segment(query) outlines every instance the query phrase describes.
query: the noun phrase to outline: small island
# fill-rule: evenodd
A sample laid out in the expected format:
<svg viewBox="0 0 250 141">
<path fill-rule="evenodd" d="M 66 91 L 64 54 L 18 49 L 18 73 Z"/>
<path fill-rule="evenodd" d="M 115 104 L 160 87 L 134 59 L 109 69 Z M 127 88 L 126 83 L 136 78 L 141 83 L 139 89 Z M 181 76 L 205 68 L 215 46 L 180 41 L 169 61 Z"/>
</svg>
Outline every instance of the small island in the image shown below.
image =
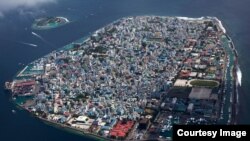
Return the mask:
<svg viewBox="0 0 250 141">
<path fill-rule="evenodd" d="M 39 59 L 29 64 L 17 74 L 13 81 L 5 83 L 7 89 L 12 93 L 13 101 L 20 106 L 46 122 L 90 136 L 110 140 L 171 140 L 173 124 L 236 124 L 237 103 L 238 99 L 237 92 L 238 81 L 237 76 L 238 65 L 237 54 L 233 42 L 219 20 L 215 17 L 190 18 L 184 17 L 146 16 L 134 16 L 120 19 L 98 30 L 88 37 L 78 40 Z M 48 20 L 38 22 L 41 26 L 49 24 Z"/>
<path fill-rule="evenodd" d="M 42 18 L 36 19 L 34 23 L 32 24 L 32 28 L 38 30 L 42 30 L 56 28 L 58 27 L 66 24 L 70 22 L 69 21 L 67 18 L 63 17 L 44 17 L 46 18 Z"/>
</svg>

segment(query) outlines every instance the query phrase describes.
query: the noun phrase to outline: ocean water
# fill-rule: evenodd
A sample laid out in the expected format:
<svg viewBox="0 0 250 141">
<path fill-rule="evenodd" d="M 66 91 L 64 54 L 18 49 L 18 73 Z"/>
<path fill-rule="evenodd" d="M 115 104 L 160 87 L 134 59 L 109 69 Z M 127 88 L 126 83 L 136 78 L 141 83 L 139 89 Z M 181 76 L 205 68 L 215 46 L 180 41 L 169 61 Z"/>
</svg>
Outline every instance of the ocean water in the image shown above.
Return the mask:
<svg viewBox="0 0 250 141">
<path fill-rule="evenodd" d="M 191 17 L 212 16 L 216 16 L 222 21 L 228 32 L 233 39 L 239 55 L 239 61 L 242 72 L 242 85 L 239 89 L 240 107 L 238 118 L 238 124 L 250 124 L 250 109 L 248 103 L 250 100 L 250 66 L 250 61 L 249 57 L 250 47 L 250 27 L 249 29 L 250 17 L 249 0 L 195 0 L 83 0 L 58 0 L 58 3 L 40 6 L 36 9 L 23 9 L 19 8 L 5 13 L 5 17 L 0 19 L 0 109 L 0 140 L 19 141 L 52 141 L 56 140 L 65 141 L 90 141 L 95 140 L 89 138 L 71 133 L 52 127 L 33 117 L 28 113 L 15 107 L 15 106 L 10 100 L 9 94 L 5 93 L 3 89 L 4 82 L 11 79 L 19 71 L 25 66 L 19 64 L 27 64 L 32 61 L 47 54 L 53 50 L 55 50 L 69 43 L 82 37 L 87 36 L 96 30 L 122 17 L 128 16 L 141 15 L 184 16 Z M 31 25 L 34 19 L 42 16 L 64 16 L 71 20 L 71 23 L 55 29 L 40 31 L 34 31 L 44 39 L 42 40 L 32 35 Z M 24 42 L 35 44 L 39 47 L 33 47 L 19 43 Z M 16 110 L 15 114 L 12 113 L 12 109 Z"/>
</svg>

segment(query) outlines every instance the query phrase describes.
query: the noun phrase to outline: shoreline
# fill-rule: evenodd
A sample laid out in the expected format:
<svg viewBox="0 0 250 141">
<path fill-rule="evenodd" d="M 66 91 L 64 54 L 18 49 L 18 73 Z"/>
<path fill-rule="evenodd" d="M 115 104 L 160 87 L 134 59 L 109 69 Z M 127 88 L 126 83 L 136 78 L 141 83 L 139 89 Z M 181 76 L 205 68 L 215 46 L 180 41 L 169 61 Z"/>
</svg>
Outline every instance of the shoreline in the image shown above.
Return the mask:
<svg viewBox="0 0 250 141">
<path fill-rule="evenodd" d="M 59 127 L 63 127 L 59 129 L 61 129 L 68 132 L 72 132 L 72 133 L 91 138 L 99 140 L 103 140 L 108 141 L 108 140 L 113 141 L 118 141 L 113 139 L 102 137 L 104 136 L 100 136 L 92 133 L 86 132 L 88 131 L 81 130 L 77 128 L 71 127 L 67 125 L 60 123 L 55 122 L 41 117 L 36 115 L 33 113 L 28 109 L 21 105 L 17 103 L 12 99 L 11 99 L 13 103 L 17 106 L 18 109 L 24 110 L 30 114 L 31 114 L 31 116 L 35 118 L 40 120 L 46 124 L 55 128 Z"/>
<path fill-rule="evenodd" d="M 233 54 L 234 54 L 234 58 L 233 62 L 234 60 L 233 71 L 233 83 L 234 89 L 232 93 L 232 97 L 233 99 L 231 105 L 232 103 L 231 112 L 232 110 L 231 115 L 232 119 L 233 118 L 230 122 L 232 124 L 237 124 L 237 116 L 239 103 L 238 96 L 239 96 L 238 89 L 238 85 L 242 83 L 240 82 L 238 82 L 238 77 L 237 70 L 239 66 L 238 61 L 238 54 L 236 50 L 233 42 L 230 36 L 226 34 L 226 35 L 228 39 L 230 44 L 230 48 Z"/>
<path fill-rule="evenodd" d="M 226 30 L 223 25 L 221 20 L 220 20 L 216 17 L 212 17 L 208 16 L 208 17 L 192 18 L 188 17 L 177 17 L 178 19 L 187 20 L 193 21 L 198 20 L 204 20 L 209 19 L 216 20 L 217 21 L 220 28 L 223 32 L 225 34 L 226 34 Z"/>
<path fill-rule="evenodd" d="M 219 26 L 223 32 L 223 33 L 227 35 L 226 32 L 226 30 L 223 25 L 221 20 L 220 20 L 216 17 L 214 17 L 217 22 L 218 22 Z"/>
<path fill-rule="evenodd" d="M 63 19 L 67 22 L 65 23 L 71 22 L 65 17 L 58 16 L 60 17 L 55 17 L 58 18 Z"/>
<path fill-rule="evenodd" d="M 239 101 L 238 97 L 239 97 L 238 89 L 238 85 L 241 85 L 241 81 L 240 83 L 238 79 L 238 74 L 237 69 L 241 69 L 239 68 L 238 59 L 238 53 L 235 47 L 234 43 L 232 39 L 226 32 L 226 30 L 223 25 L 221 20 L 220 20 L 216 17 L 213 18 L 218 22 L 218 25 L 223 32 L 226 37 L 228 41 L 229 47 L 232 52 L 234 55 L 234 65 L 232 67 L 233 87 L 234 88 L 232 93 L 230 97 L 232 98 L 232 102 L 230 99 L 230 104 L 231 104 L 229 108 L 230 108 L 231 112 L 229 113 L 231 118 L 229 123 L 232 124 L 237 124 L 237 117 Z"/>
</svg>

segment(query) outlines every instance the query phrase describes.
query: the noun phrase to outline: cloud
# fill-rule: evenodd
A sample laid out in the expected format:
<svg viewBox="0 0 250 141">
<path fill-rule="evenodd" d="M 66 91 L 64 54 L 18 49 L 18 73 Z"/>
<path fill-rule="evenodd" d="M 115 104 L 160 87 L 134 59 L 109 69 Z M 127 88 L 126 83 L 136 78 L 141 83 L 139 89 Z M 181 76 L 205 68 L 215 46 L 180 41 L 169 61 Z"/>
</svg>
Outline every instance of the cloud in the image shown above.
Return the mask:
<svg viewBox="0 0 250 141">
<path fill-rule="evenodd" d="M 0 0 L 0 17 L 4 17 L 4 13 L 9 11 L 20 7 L 29 8 L 33 8 L 38 6 L 42 4 L 51 3 L 53 3 L 57 1 L 58 0 Z"/>
</svg>

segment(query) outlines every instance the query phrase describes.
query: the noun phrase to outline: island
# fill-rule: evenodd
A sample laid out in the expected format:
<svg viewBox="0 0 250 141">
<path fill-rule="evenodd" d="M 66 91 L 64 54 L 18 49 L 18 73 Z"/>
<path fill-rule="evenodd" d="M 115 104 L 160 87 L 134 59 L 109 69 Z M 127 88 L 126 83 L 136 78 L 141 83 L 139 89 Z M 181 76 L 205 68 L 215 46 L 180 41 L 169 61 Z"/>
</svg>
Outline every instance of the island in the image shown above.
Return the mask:
<svg viewBox="0 0 250 141">
<path fill-rule="evenodd" d="M 67 18 L 63 17 L 44 17 L 46 18 L 42 18 L 36 19 L 32 25 L 32 29 L 38 30 L 42 30 L 56 28 L 58 27 L 66 24 L 70 22 L 69 21 Z"/>
<path fill-rule="evenodd" d="M 172 124 L 235 124 L 238 102 L 237 87 L 239 83 L 237 77 L 238 64 L 237 55 L 233 42 L 222 25 L 221 21 L 214 17 L 189 18 L 185 17 L 150 16 L 135 16 L 122 18 L 96 31 L 91 35 L 63 47 L 29 64 L 15 76 L 11 82 L 6 82 L 6 87 L 11 93 L 15 103 L 42 120 L 50 123 L 88 136 L 110 140 L 172 140 Z"/>
</svg>

